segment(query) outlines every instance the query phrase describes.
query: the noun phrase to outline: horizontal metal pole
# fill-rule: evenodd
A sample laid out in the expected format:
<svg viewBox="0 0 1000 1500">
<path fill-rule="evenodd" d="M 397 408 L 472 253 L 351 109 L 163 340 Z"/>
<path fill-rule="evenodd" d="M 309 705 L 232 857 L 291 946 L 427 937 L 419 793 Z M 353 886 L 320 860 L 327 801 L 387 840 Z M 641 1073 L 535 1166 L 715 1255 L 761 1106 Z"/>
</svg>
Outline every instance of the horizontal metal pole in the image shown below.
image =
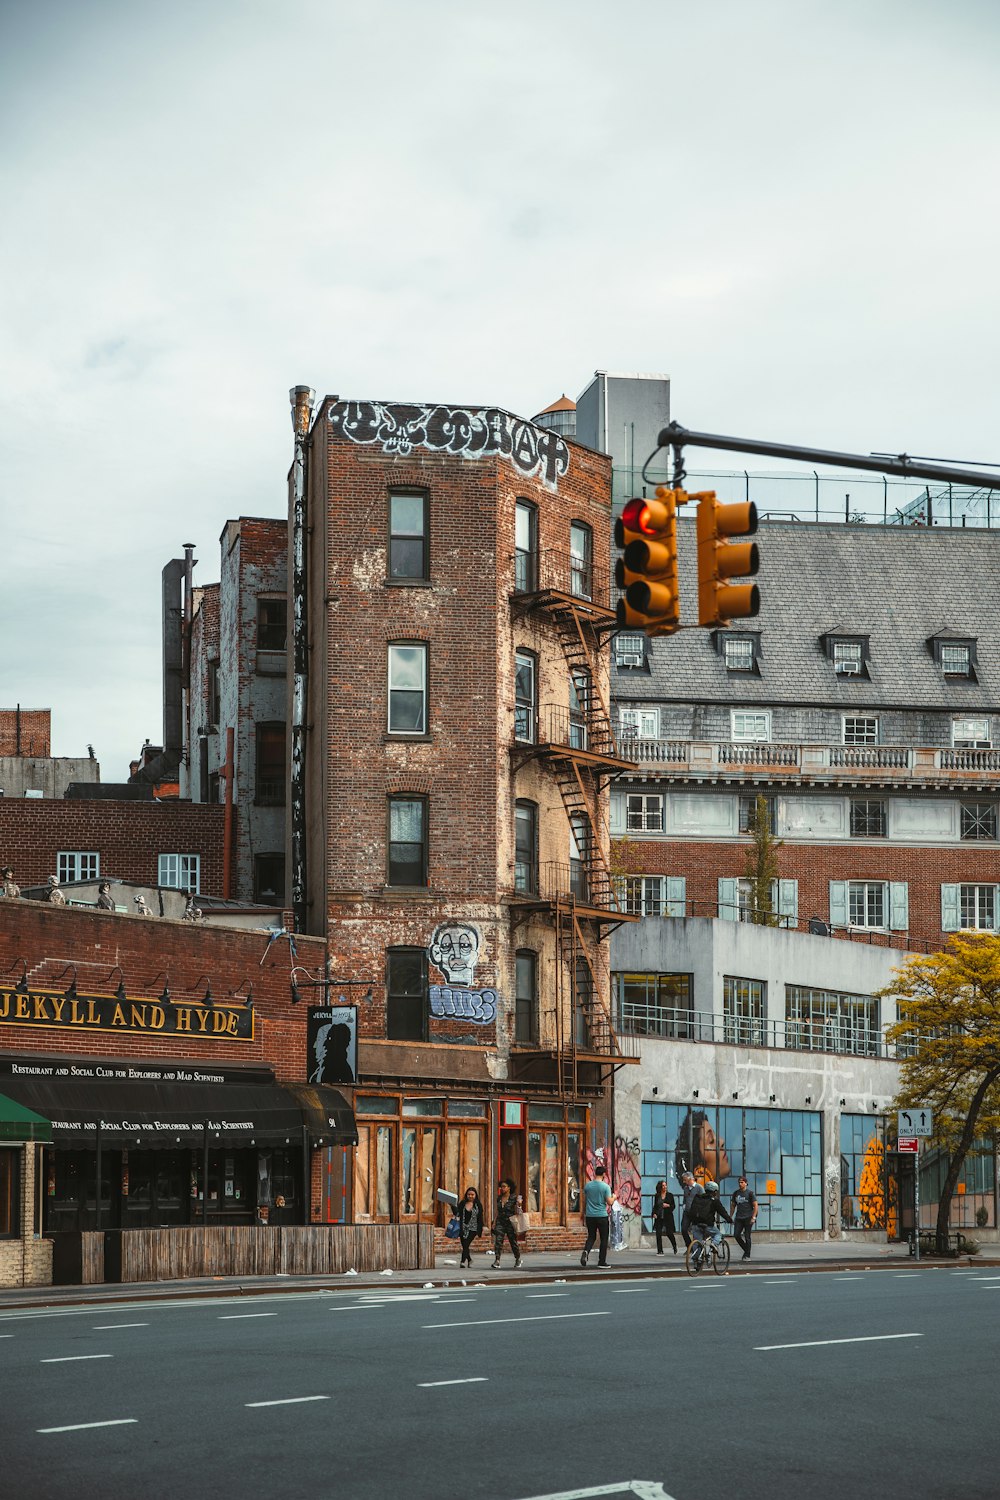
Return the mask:
<svg viewBox="0 0 1000 1500">
<path fill-rule="evenodd" d="M 865 455 L 693 431 L 673 422 L 659 432 L 658 441 L 660 448 L 671 446 L 692 446 L 760 455 L 845 468 L 863 469 L 915 479 L 927 479 L 946 483 L 956 483 L 982 489 L 1000 490 L 1000 474 L 916 461 L 901 453 L 894 459 L 881 456 Z"/>
</svg>

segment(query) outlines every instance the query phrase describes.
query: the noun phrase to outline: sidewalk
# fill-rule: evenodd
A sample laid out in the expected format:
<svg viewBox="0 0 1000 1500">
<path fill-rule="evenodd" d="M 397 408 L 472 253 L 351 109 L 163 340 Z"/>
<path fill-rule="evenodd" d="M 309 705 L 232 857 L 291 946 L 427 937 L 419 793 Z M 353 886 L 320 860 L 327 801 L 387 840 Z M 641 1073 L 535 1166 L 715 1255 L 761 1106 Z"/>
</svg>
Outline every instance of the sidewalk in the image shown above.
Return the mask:
<svg viewBox="0 0 1000 1500">
<path fill-rule="evenodd" d="M 93 1303 L 229 1296 L 233 1297 L 326 1290 L 330 1292 L 387 1291 L 393 1287 L 413 1289 L 480 1284 L 525 1284 L 602 1279 L 617 1280 L 686 1276 L 681 1242 L 676 1256 L 645 1247 L 610 1252 L 608 1270 L 598 1270 L 595 1250 L 586 1269 L 581 1268 L 579 1251 L 524 1252 L 521 1266 L 516 1272 L 508 1250 L 499 1271 L 492 1270 L 492 1252 L 477 1251 L 472 1270 L 459 1271 L 459 1255 L 440 1254 L 435 1269 L 293 1277 L 210 1277 L 164 1282 L 47 1287 L 0 1287 L 0 1313 L 24 1309 L 65 1308 Z M 840 1270 L 916 1269 L 906 1245 L 817 1241 L 790 1245 L 755 1243 L 752 1262 L 742 1263 L 735 1245 L 730 1275 L 772 1274 L 776 1271 L 821 1272 Z M 987 1253 L 955 1260 L 921 1259 L 921 1265 L 955 1269 L 1000 1264 L 1000 1247 L 990 1246 Z"/>
</svg>

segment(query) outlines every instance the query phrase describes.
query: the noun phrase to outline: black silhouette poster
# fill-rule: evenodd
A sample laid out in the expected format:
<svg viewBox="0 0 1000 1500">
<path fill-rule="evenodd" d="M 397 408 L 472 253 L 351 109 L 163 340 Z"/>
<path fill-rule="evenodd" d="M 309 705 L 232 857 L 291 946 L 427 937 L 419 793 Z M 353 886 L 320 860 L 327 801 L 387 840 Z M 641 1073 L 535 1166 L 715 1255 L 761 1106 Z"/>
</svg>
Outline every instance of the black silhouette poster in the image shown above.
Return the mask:
<svg viewBox="0 0 1000 1500">
<path fill-rule="evenodd" d="M 354 1084 L 357 1072 L 357 1024 L 358 1012 L 356 1006 L 312 1007 L 308 1013 L 307 1054 L 308 1081 L 312 1083 L 335 1084 Z"/>
</svg>

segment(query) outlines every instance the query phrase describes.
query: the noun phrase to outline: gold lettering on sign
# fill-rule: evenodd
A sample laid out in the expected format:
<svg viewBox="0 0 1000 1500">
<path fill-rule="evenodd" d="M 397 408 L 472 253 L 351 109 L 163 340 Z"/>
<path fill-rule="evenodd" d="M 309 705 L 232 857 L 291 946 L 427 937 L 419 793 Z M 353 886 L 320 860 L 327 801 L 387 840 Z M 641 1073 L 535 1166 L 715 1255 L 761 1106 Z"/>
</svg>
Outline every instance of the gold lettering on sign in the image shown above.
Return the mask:
<svg viewBox="0 0 1000 1500">
<path fill-rule="evenodd" d="M 100 1017 L 97 1008 L 97 1000 L 91 999 L 87 1001 L 88 1009 L 87 1024 L 100 1025 Z"/>
<path fill-rule="evenodd" d="M 63 1013 L 66 1003 L 65 998 L 53 998 L 52 1003 L 53 1004 L 54 1018 L 56 1022 L 61 1022 L 63 1018 Z"/>
<path fill-rule="evenodd" d="M 165 1025 L 165 1012 L 161 1005 L 151 1004 L 149 1008 L 150 1024 L 151 1029 L 162 1030 Z"/>
<path fill-rule="evenodd" d="M 132 1028 L 143 1029 L 146 1027 L 146 1008 L 144 1004 L 131 1003 L 131 1019 L 130 1024 Z"/>
<path fill-rule="evenodd" d="M 71 1024 L 76 1025 L 80 1025 L 84 1024 L 84 1015 L 80 1010 L 77 1000 L 71 1001 Z"/>
<path fill-rule="evenodd" d="M 191 1030 L 191 1013 L 189 1007 L 178 1006 L 175 1010 L 176 1026 L 177 1033 L 189 1033 Z"/>
<path fill-rule="evenodd" d="M 11 996 L 9 992 L 4 991 L 0 993 L 0 1019 L 7 1019 L 10 1013 L 10 1006 Z"/>
<path fill-rule="evenodd" d="M 34 1021 L 43 1021 L 49 1019 L 46 1009 L 46 1004 L 45 997 L 33 996 L 34 1004 Z"/>
<path fill-rule="evenodd" d="M 111 1022 L 112 1027 L 118 1026 L 123 1027 L 127 1026 L 125 1016 L 120 1003 L 116 1002 L 112 1015 Z"/>
<path fill-rule="evenodd" d="M 209 1012 L 203 1009 L 196 1009 L 196 1018 L 199 1024 L 199 1029 L 201 1033 L 206 1033 L 208 1028 Z"/>
<path fill-rule="evenodd" d="M 28 996 L 16 996 L 15 1019 L 28 1021 L 30 1019 L 28 1003 Z"/>
</svg>

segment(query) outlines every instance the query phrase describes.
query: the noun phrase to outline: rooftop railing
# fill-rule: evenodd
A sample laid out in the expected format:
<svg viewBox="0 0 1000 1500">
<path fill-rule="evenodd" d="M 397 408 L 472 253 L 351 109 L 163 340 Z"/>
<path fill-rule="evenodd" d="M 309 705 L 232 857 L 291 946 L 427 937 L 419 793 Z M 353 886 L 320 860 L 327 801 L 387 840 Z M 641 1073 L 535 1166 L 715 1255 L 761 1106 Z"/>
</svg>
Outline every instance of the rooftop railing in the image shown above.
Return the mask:
<svg viewBox="0 0 1000 1500">
<path fill-rule="evenodd" d="M 877 780 L 967 782 L 976 778 L 993 782 L 1000 772 L 1000 749 L 935 748 L 881 745 L 808 745 L 762 742 L 709 742 L 668 738 L 643 738 L 631 732 L 631 727 L 618 725 L 618 738 L 624 752 L 642 768 L 678 770 L 686 776 L 708 778 L 764 771 L 781 776 L 801 775 L 811 781 L 824 780 L 835 782 L 862 777 Z"/>
<path fill-rule="evenodd" d="M 616 997 L 614 1009 L 615 1026 L 619 1035 L 716 1043 L 735 1046 L 816 1052 L 894 1060 L 906 1054 L 906 1049 L 887 1041 L 883 1031 L 828 1018 L 774 1020 L 691 1010 L 685 1007 L 665 1007 Z"/>
</svg>

